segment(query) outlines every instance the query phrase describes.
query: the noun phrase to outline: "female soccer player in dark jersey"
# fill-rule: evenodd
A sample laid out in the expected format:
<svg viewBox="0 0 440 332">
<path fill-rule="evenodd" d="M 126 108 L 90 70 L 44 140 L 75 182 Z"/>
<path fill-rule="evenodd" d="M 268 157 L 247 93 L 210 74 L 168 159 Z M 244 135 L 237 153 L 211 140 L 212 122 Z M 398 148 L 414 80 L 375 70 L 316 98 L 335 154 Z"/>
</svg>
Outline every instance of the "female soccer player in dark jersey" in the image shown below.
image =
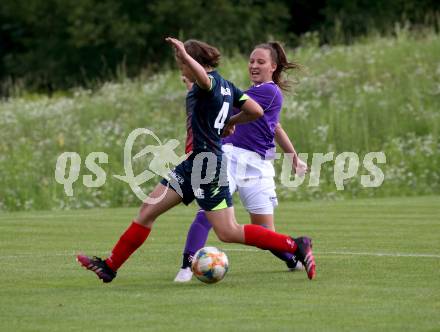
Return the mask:
<svg viewBox="0 0 440 332">
<path fill-rule="evenodd" d="M 221 137 L 226 122 L 229 127 L 254 120 L 262 116 L 264 112 L 258 104 L 238 89 L 230 82 L 222 78 L 214 69 L 217 65 L 220 55 L 217 49 L 205 43 L 193 40 L 188 41 L 184 44 L 175 38 L 165 38 L 174 47 L 176 60 L 183 75 L 195 83 L 188 95 L 188 103 L 192 108 L 193 153 L 170 173 L 169 179 L 161 181 L 141 206 L 139 214 L 122 235 L 114 247 L 109 257 L 105 260 L 95 257 L 89 257 L 81 254 L 77 256 L 77 261 L 84 267 L 92 271 L 104 282 L 110 282 L 114 279 L 119 268 L 146 240 L 156 219 L 165 212 L 180 203 L 188 204 L 195 199 L 206 215 L 219 239 L 225 242 L 239 243 L 265 249 L 295 254 L 305 266 L 309 279 L 315 278 L 315 263 L 309 238 L 301 237 L 294 239 L 286 235 L 277 233 L 257 225 L 240 225 L 236 222 L 228 185 L 224 180 L 222 162 Z M 238 107 L 240 112 L 231 116 L 233 106 Z"/>
<path fill-rule="evenodd" d="M 223 150 L 228 160 L 228 174 L 229 186 L 231 194 L 237 190 L 245 209 L 249 212 L 251 223 L 263 226 L 275 231 L 274 224 L 273 211 L 278 202 L 276 197 L 274 177 L 275 173 L 272 163 L 275 153 L 275 147 L 274 140 L 279 144 L 288 157 L 293 157 L 292 163 L 298 174 L 307 171 L 307 165 L 299 159 L 291 141 L 279 123 L 279 117 L 283 101 L 281 89 L 288 90 L 288 82 L 283 79 L 282 73 L 290 69 L 298 68 L 297 64 L 288 61 L 284 49 L 277 41 L 256 46 L 250 56 L 248 66 L 249 75 L 253 85 L 245 93 L 254 99 L 264 109 L 264 116 L 255 121 L 244 124 L 238 125 L 234 133 L 223 140 Z M 211 226 L 203 210 L 199 210 L 189 230 L 183 255 L 182 266 L 175 279 L 176 282 L 185 282 L 190 281 L 192 277 L 191 265 L 192 255 L 205 245 Z M 293 254 L 274 252 L 276 256 L 283 260 L 291 270 L 303 268 Z"/>
</svg>

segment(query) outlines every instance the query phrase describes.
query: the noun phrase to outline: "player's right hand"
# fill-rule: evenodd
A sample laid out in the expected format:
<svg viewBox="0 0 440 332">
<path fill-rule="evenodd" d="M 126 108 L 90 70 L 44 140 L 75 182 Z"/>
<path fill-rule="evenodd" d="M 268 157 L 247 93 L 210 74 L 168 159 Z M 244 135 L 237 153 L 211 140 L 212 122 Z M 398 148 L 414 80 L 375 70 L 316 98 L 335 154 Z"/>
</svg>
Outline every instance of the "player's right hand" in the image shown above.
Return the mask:
<svg viewBox="0 0 440 332">
<path fill-rule="evenodd" d="M 233 124 L 226 124 L 224 128 L 223 129 L 222 135 L 220 136 L 225 137 L 232 135 L 235 131 L 235 125 Z"/>
</svg>

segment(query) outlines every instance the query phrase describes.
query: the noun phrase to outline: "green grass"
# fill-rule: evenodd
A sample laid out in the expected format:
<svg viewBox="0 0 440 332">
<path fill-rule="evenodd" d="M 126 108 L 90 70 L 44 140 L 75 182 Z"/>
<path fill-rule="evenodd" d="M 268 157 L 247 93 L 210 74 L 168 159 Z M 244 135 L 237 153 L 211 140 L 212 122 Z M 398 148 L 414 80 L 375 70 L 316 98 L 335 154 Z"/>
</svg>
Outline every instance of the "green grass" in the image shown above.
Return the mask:
<svg viewBox="0 0 440 332">
<path fill-rule="evenodd" d="M 0 331 L 100 331 L 105 329 L 119 331 L 297 331 L 438 331 L 440 327 L 440 244 L 440 196 L 427 197 L 372 199 L 332 202 L 283 202 L 275 214 L 278 230 L 286 233 L 307 234 L 313 237 L 318 269 L 317 279 L 311 282 L 303 272 L 289 273 L 281 262 L 267 252 L 234 250 L 247 248 L 236 245 L 221 244 L 212 236 L 209 243 L 225 250 L 230 260 L 230 272 L 220 284 L 207 285 L 195 280 L 187 284 L 174 284 L 172 280 L 177 271 L 188 225 L 196 208 L 178 207 L 159 219 L 149 239 L 119 272 L 118 278 L 108 285 L 101 284 L 91 273 L 80 268 L 74 260 L 74 253 L 81 250 L 88 254 L 104 255 L 136 213 L 136 209 L 99 209 L 57 212 L 5 213 L 0 215 Z M 248 222 L 245 212 L 238 207 L 238 217 L 241 222 Z"/>
<path fill-rule="evenodd" d="M 357 197 L 440 194 L 440 143 L 438 139 L 440 124 L 440 35 L 429 31 L 422 35 L 402 33 L 395 38 L 368 38 L 347 46 L 330 46 L 318 47 L 312 44 L 289 52 L 289 58 L 296 60 L 305 67 L 304 72 L 293 74 L 300 80 L 294 92 L 286 93 L 280 121 L 296 145 L 297 151 L 311 154 L 318 153 L 352 151 L 359 154 L 361 163 L 365 154 L 372 151 L 384 151 L 388 162 L 381 166 L 385 174 L 385 181 L 379 189 L 365 189 L 360 184 L 360 174 L 368 174 L 361 166 L 358 177 L 349 181 L 344 191 L 336 192 L 333 177 L 334 161 L 323 168 L 321 185 L 315 189 L 304 185 L 293 191 L 279 185 L 279 196 L 295 200 L 334 199 Z M 123 151 L 125 140 L 131 131 L 139 127 L 146 127 L 154 131 L 162 141 L 177 139 L 181 142 L 177 152 L 182 154 L 185 135 L 184 87 L 176 70 L 166 70 L 155 76 L 106 83 L 95 91 L 77 89 L 53 98 L 23 94 L 0 103 L 0 211 L 47 209 L 132 206 L 138 203 L 127 185 L 114 179 L 112 175 L 123 173 Z M 74 186 L 74 198 L 66 197 L 62 186 L 55 181 L 54 172 L 57 159 L 65 151 L 78 152 L 82 159 L 81 175 L 90 174 L 83 164 L 89 152 L 100 151 L 109 154 L 109 163 L 102 165 L 107 174 L 107 183 L 100 188 L 88 189 L 83 186 L 81 176 Z M 246 57 L 237 56 L 223 59 L 219 70 L 223 76 L 245 90 L 249 85 Z M 147 162 L 143 160 L 135 165 L 143 171 Z"/>
</svg>

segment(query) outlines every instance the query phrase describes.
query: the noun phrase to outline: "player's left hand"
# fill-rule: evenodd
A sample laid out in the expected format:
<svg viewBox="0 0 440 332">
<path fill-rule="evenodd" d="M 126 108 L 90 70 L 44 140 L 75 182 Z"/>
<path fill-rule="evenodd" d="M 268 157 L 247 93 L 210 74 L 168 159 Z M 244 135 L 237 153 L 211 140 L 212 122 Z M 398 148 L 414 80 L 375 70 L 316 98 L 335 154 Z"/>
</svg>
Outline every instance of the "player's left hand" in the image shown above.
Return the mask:
<svg viewBox="0 0 440 332">
<path fill-rule="evenodd" d="M 298 176 L 303 176 L 308 172 L 308 168 L 307 164 L 303 161 L 301 159 L 297 158 L 296 160 L 295 171 Z"/>
<path fill-rule="evenodd" d="M 183 42 L 175 38 L 169 37 L 165 38 L 165 39 L 168 43 L 172 45 L 175 51 L 175 56 L 181 60 L 185 60 L 184 59 L 187 54 L 186 50 L 185 50 Z"/>
</svg>

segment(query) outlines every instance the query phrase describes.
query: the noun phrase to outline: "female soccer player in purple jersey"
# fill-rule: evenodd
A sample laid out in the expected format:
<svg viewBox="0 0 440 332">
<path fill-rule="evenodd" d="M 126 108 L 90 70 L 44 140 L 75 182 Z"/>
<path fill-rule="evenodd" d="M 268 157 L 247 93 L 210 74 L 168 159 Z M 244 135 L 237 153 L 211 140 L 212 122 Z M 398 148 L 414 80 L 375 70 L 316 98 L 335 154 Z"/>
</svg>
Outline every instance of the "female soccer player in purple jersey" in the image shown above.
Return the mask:
<svg viewBox="0 0 440 332">
<path fill-rule="evenodd" d="M 292 253 L 305 265 L 309 279 L 315 278 L 315 263 L 310 239 L 306 237 L 293 238 L 256 225 L 240 225 L 236 222 L 228 185 L 222 179 L 222 166 L 221 136 L 226 122 L 230 128 L 236 124 L 252 121 L 263 115 L 263 110 L 258 104 L 238 89 L 230 82 L 221 77 L 214 69 L 217 65 L 220 55 L 217 49 L 205 43 L 191 40 L 184 43 L 174 38 L 165 39 L 175 50 L 175 57 L 183 75 L 189 78 L 194 84 L 187 97 L 187 107 L 192 109 L 191 124 L 193 135 L 193 153 L 170 173 L 169 178 L 161 181 L 141 206 L 139 214 L 122 235 L 112 250 L 111 255 L 105 260 L 95 257 L 89 257 L 81 254 L 77 256 L 77 261 L 84 267 L 93 272 L 104 282 L 111 282 L 116 276 L 117 269 L 145 242 L 157 217 L 182 202 L 187 205 L 195 199 L 206 215 L 219 239 L 225 242 L 239 243 L 264 249 Z M 240 108 L 240 112 L 231 116 L 233 106 Z M 201 177 L 210 179 L 208 183 L 199 181 Z"/>
<path fill-rule="evenodd" d="M 288 61 L 284 49 L 277 41 L 256 46 L 250 56 L 248 67 L 250 79 L 254 83 L 245 93 L 255 100 L 264 109 L 264 116 L 258 120 L 237 126 L 234 133 L 223 140 L 223 150 L 228 160 L 228 180 L 231 194 L 238 190 L 243 205 L 249 213 L 252 224 L 260 225 L 275 231 L 273 212 L 274 208 L 277 204 L 274 179 L 275 172 L 271 161 L 275 154 L 275 147 L 274 140 L 279 144 L 283 151 L 293 158 L 293 165 L 298 173 L 304 173 L 307 169 L 306 164 L 299 159 L 291 141 L 279 123 L 279 117 L 283 101 L 281 89 L 288 90 L 288 82 L 283 80 L 282 73 L 290 69 L 297 69 L 298 65 Z M 189 230 L 183 255 L 182 266 L 175 279 L 176 282 L 186 282 L 192 279 L 191 263 L 192 257 L 196 251 L 205 245 L 211 226 L 203 210 L 199 210 Z M 277 252 L 272 253 L 284 261 L 290 269 L 301 269 L 302 265 L 293 254 Z M 188 88 L 192 87 L 186 82 Z"/>
</svg>

